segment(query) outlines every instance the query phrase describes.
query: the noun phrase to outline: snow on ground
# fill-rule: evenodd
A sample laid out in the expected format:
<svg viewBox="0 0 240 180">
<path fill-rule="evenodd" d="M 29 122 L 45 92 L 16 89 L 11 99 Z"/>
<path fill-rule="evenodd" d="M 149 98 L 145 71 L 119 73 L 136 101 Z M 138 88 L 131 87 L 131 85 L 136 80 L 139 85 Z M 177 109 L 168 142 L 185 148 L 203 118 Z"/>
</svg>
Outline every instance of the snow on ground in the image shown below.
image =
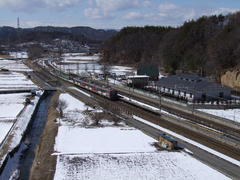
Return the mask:
<svg viewBox="0 0 240 180">
<path fill-rule="evenodd" d="M 24 103 L 27 96 L 31 94 L 29 93 L 18 93 L 16 94 L 0 94 L 0 107 L 1 111 L 0 116 L 0 121 L 2 117 L 3 119 L 7 118 L 11 119 L 16 118 L 17 115 L 24 106 Z"/>
<path fill-rule="evenodd" d="M 72 53 L 68 53 L 63 55 L 63 62 L 68 63 L 63 65 L 54 64 L 52 64 L 60 69 L 60 68 L 64 71 L 68 73 L 69 71 L 72 73 L 80 73 L 85 72 L 86 69 L 89 72 L 102 73 L 101 71 L 101 67 L 103 67 L 99 64 L 95 62 L 100 59 L 100 56 L 98 55 L 89 56 L 83 53 L 78 53 L 76 54 Z M 132 72 L 136 75 L 136 71 L 131 67 L 121 66 L 111 66 L 110 70 L 111 72 L 116 74 L 117 75 L 125 75 Z"/>
<path fill-rule="evenodd" d="M 36 96 L 35 97 L 32 101 L 31 99 L 31 103 L 25 107 L 21 113 L 17 118 L 11 129 L 9 133 L 10 141 L 7 141 L 8 144 L 9 142 L 9 147 L 8 152 L 11 152 L 20 142 L 22 138 L 22 136 L 27 127 L 29 122 L 31 119 L 33 113 L 40 98 L 40 95 Z M 1 156 L 0 162 L 0 166 L 3 163 L 6 157 L 6 156 L 2 157 Z M 41 94 L 40 91 L 39 93 Z"/>
<path fill-rule="evenodd" d="M 21 93 L 19 94 L 0 94 L 0 107 L 1 111 L 0 116 L 0 127 L 1 131 L 0 132 L 0 143 L 1 143 L 9 131 L 17 117 L 17 116 L 24 107 L 25 97 L 31 93 Z"/>
<path fill-rule="evenodd" d="M 84 61 L 97 61 L 101 58 L 100 57 L 96 55 L 90 56 L 83 54 L 65 54 L 63 57 L 63 62 L 68 63 L 78 63 Z"/>
<path fill-rule="evenodd" d="M 68 108 L 64 109 L 64 113 L 68 113 L 74 111 L 81 111 L 79 112 L 86 110 L 87 108 L 87 106 L 82 102 L 72 96 L 68 94 L 61 94 L 60 96 L 60 100 L 62 100 L 66 102 L 67 103 L 67 107 Z"/>
<path fill-rule="evenodd" d="M 10 52 L 9 55 L 14 58 L 17 59 L 27 59 L 28 57 L 28 53 L 26 52 Z"/>
<path fill-rule="evenodd" d="M 22 72 L 33 71 L 26 66 L 26 64 L 25 66 L 22 60 L 0 60 L 0 68 L 3 68 L 7 69 L 11 71 L 20 71 Z"/>
<path fill-rule="evenodd" d="M 64 52 L 63 57 L 76 56 L 84 56 L 88 54 L 85 53 L 65 53 Z"/>
<path fill-rule="evenodd" d="M 33 89 L 38 88 L 32 81 L 26 78 L 23 74 L 14 72 L 6 72 L 4 73 L 0 73 L 0 90 L 18 89 Z"/>
<path fill-rule="evenodd" d="M 240 109 L 228 109 L 224 110 L 208 109 L 198 109 L 199 111 L 203 111 L 203 112 L 211 114 L 217 116 L 224 118 L 229 119 L 233 121 L 239 122 L 240 124 Z"/>
<path fill-rule="evenodd" d="M 158 151 L 152 144 L 156 141 L 136 129 L 125 125 L 114 126 L 113 123 L 103 121 L 106 126 L 102 126 L 98 127 L 94 126 L 83 126 L 77 123 L 79 120 L 78 115 L 82 121 L 82 122 L 91 117 L 86 114 L 86 110 L 95 111 L 88 107 L 68 94 L 62 94 L 59 99 L 63 99 L 70 105 L 64 112 L 64 118 L 59 120 L 59 125 L 58 134 L 56 138 L 55 151 L 57 152 L 52 155 L 57 155 L 57 161 L 56 170 L 54 178 L 56 180 L 84 179 L 93 180 L 106 180 L 110 179 L 119 180 L 129 180 L 136 179 L 140 180 L 179 179 L 228 179 L 227 177 L 200 162 L 183 152 L 178 152 Z M 70 119 L 68 115 L 75 112 L 74 118 Z"/>
<path fill-rule="evenodd" d="M 120 66 L 111 66 L 111 71 L 112 73 L 116 73 L 116 75 L 126 75 L 126 73 L 131 73 L 132 71 L 135 75 L 136 74 L 135 69 L 134 71 L 132 67 Z"/>
<path fill-rule="evenodd" d="M 12 148 L 12 149 L 14 148 L 20 143 L 23 133 L 26 129 L 34 111 L 40 98 L 40 95 L 36 95 L 34 99 L 32 99 L 30 104 L 26 106 L 26 107 L 17 119 L 15 123 L 14 124 L 13 129 L 11 131 L 10 135 L 14 136 L 13 137 L 11 142 L 10 149 Z"/>
<path fill-rule="evenodd" d="M 185 153 L 163 151 L 158 153 L 145 153 L 111 154 L 98 154 L 76 155 L 62 155 L 58 156 L 57 161 L 57 171 L 54 178 L 56 180 L 84 179 L 93 180 L 110 180 L 108 179 L 117 180 L 180 180 L 184 179 L 188 180 L 197 179 L 201 180 L 210 179 L 230 179 L 216 171 L 203 164 Z"/>
<path fill-rule="evenodd" d="M 240 161 L 234 159 L 221 153 L 214 150 L 201 144 L 197 142 L 180 135 L 174 132 L 160 126 L 152 123 L 141 118 L 136 116 L 133 116 L 133 118 L 144 123 L 149 125 L 166 133 L 177 138 L 187 142 L 196 146 L 217 156 L 230 162 L 239 166 L 240 166 Z"/>
<path fill-rule="evenodd" d="M 88 153 L 86 154 L 93 153 L 126 153 L 149 152 L 153 152 L 157 149 L 150 145 L 155 141 L 148 136 L 147 136 L 138 130 L 127 127 L 121 128 L 117 127 L 95 128 L 87 128 L 71 127 L 61 126 L 58 131 L 58 135 L 56 139 L 55 150 L 61 154 L 77 154 Z"/>
</svg>

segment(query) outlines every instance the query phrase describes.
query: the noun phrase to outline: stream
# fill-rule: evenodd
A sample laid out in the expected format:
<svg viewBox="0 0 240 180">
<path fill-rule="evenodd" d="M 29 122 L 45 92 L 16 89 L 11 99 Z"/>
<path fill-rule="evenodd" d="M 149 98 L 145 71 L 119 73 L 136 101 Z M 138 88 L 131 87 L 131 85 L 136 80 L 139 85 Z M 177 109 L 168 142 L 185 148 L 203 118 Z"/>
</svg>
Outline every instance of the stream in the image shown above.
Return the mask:
<svg viewBox="0 0 240 180">
<path fill-rule="evenodd" d="M 0 176 L 0 180 L 17 179 L 25 180 L 29 179 L 29 177 L 31 169 L 35 155 L 35 150 L 45 126 L 47 120 L 48 110 L 48 109 L 52 95 L 53 96 L 54 92 L 45 92 L 43 96 L 40 100 L 39 105 L 30 123 L 30 125 L 25 133 L 20 145 L 15 151 L 10 153 L 8 157 L 8 159 L 2 171 Z"/>
</svg>

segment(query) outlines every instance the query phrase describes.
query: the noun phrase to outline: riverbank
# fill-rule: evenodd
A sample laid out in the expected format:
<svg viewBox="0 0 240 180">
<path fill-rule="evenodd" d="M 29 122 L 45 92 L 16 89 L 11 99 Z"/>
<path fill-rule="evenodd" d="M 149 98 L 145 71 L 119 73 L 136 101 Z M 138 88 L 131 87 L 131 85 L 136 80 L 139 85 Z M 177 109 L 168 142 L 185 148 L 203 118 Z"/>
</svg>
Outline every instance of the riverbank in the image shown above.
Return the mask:
<svg viewBox="0 0 240 180">
<path fill-rule="evenodd" d="M 35 151 L 35 157 L 31 170 L 29 179 L 34 180 L 41 180 L 39 179 L 52 180 L 53 178 L 55 173 L 56 163 L 56 156 L 52 156 L 51 154 L 55 152 L 54 151 L 55 138 L 58 132 L 58 124 L 56 123 L 56 119 L 57 119 L 59 115 L 56 109 L 56 103 L 58 100 L 60 92 L 59 91 L 54 94 L 54 95 L 51 100 L 50 105 L 48 111 L 48 115 L 46 125 L 42 135 L 41 134 L 41 139 L 37 146 L 36 150 Z"/>
<path fill-rule="evenodd" d="M 30 103 L 26 106 L 18 117 L 16 121 L 10 130 L 7 136 L 2 144 L 0 151 L 0 166 L 1 172 L 4 167 L 4 165 L 9 157 L 9 153 L 10 154 L 14 153 L 15 149 L 17 150 L 17 149 L 20 144 L 25 133 L 26 132 L 30 122 L 38 106 L 40 98 L 42 97 L 42 91 L 41 93 L 33 98 Z"/>
</svg>

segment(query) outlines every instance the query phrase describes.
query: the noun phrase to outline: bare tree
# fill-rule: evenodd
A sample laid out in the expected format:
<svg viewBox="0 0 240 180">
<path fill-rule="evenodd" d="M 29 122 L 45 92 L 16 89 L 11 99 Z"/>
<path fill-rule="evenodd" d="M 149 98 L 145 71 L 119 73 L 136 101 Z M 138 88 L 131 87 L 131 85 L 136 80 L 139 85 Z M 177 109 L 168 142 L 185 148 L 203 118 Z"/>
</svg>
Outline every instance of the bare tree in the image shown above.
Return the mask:
<svg viewBox="0 0 240 180">
<path fill-rule="evenodd" d="M 68 105 L 66 101 L 64 100 L 59 100 L 58 102 L 57 109 L 59 112 L 61 119 L 63 116 L 63 110 L 67 108 Z"/>
<path fill-rule="evenodd" d="M 103 118 L 104 117 L 104 113 L 102 112 L 95 112 L 92 117 L 93 122 L 94 120 L 94 125 L 98 126 L 100 122 Z"/>
</svg>

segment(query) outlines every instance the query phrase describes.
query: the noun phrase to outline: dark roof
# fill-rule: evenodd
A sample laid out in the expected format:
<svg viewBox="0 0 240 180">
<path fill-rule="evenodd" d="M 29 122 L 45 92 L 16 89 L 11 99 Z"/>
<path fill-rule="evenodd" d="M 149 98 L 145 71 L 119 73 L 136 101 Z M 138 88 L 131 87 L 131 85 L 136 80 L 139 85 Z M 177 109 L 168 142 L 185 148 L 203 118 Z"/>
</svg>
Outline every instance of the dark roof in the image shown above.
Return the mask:
<svg viewBox="0 0 240 180">
<path fill-rule="evenodd" d="M 159 135 L 170 142 L 175 143 L 176 143 L 178 142 L 174 139 L 164 134 Z"/>
<path fill-rule="evenodd" d="M 200 77 L 196 75 L 184 74 L 180 74 L 178 75 L 172 75 L 165 78 L 162 78 L 157 82 L 156 83 L 157 86 L 169 88 L 177 90 L 184 91 L 191 93 L 198 91 L 199 92 L 218 91 L 227 91 L 231 89 L 224 87 L 219 84 L 210 81 L 205 78 Z"/>
<path fill-rule="evenodd" d="M 152 78 L 158 78 L 159 74 L 159 72 L 158 65 L 140 65 L 137 70 L 137 74 L 140 75 L 147 75 Z"/>
</svg>

